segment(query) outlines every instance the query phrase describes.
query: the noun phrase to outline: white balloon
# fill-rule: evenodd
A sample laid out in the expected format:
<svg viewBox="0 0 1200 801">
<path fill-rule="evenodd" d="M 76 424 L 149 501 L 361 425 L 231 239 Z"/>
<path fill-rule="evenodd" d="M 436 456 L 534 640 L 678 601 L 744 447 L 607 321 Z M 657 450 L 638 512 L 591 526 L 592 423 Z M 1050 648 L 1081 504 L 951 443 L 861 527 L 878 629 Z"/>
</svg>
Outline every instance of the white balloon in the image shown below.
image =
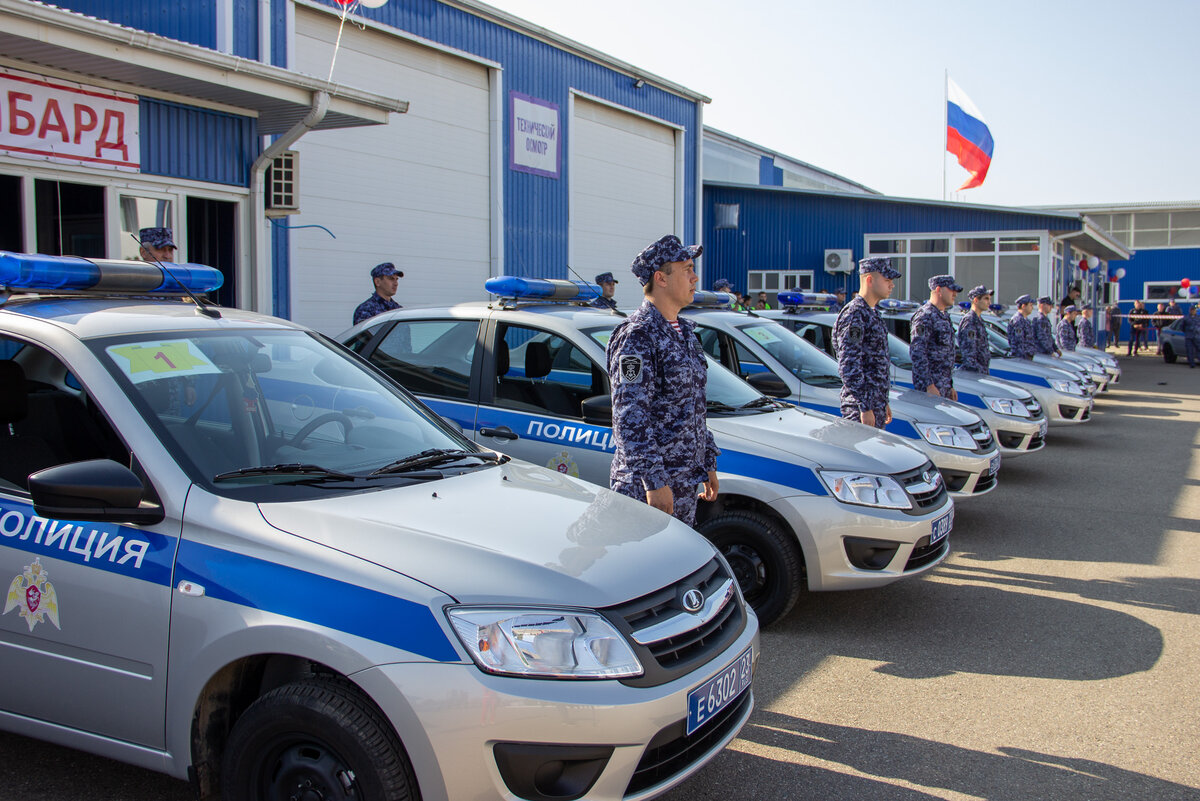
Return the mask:
<svg viewBox="0 0 1200 801">
<path fill-rule="evenodd" d="M 1118 268 L 1115 273 L 1116 277 L 1119 279 L 1123 279 L 1126 274 L 1125 268 Z"/>
<path fill-rule="evenodd" d="M 387 0 L 359 0 L 360 4 L 365 7 L 372 8 L 377 8 L 381 7 L 386 4 Z"/>
<path fill-rule="evenodd" d="M 1188 288 L 1180 287 L 1178 293 L 1180 297 L 1187 297 L 1188 293 Z"/>
<path fill-rule="evenodd" d="M 1097 256 L 1092 255 L 1087 258 L 1088 264 L 1091 269 L 1095 269 L 1100 265 L 1100 261 Z"/>
</svg>

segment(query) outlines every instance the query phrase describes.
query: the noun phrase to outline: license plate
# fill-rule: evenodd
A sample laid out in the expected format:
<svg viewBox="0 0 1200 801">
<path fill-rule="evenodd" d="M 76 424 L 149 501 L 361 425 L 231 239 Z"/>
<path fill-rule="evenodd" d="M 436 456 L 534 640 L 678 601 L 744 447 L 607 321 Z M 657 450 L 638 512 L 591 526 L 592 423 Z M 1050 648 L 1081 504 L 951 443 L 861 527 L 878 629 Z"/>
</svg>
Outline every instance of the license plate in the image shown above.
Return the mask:
<svg viewBox="0 0 1200 801">
<path fill-rule="evenodd" d="M 954 515 L 953 507 L 949 512 L 932 522 L 930 545 L 935 544 L 947 535 L 952 530 Z"/>
<path fill-rule="evenodd" d="M 1039 435 L 1043 437 L 1047 436 L 1048 427 L 1048 423 L 1045 419 L 1039 422 Z"/>
<path fill-rule="evenodd" d="M 995 475 L 1001 467 L 1001 456 L 999 452 L 993 454 L 990 460 L 989 467 L 989 475 Z"/>
<path fill-rule="evenodd" d="M 753 646 L 750 646 L 723 671 L 702 685 L 689 692 L 687 700 L 688 711 L 687 720 L 687 735 L 691 734 L 736 699 L 751 684 L 753 668 Z"/>
</svg>

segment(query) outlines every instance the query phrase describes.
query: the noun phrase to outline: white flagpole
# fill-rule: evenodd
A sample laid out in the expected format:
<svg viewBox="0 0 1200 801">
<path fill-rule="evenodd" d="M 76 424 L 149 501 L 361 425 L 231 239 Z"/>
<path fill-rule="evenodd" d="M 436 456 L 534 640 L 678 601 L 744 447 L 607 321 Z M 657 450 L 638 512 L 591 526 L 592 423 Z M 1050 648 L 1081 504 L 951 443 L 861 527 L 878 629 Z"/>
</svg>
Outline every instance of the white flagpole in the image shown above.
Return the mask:
<svg viewBox="0 0 1200 801">
<path fill-rule="evenodd" d="M 947 177 L 946 172 L 946 164 L 948 149 L 948 67 L 944 72 L 944 79 L 943 83 L 944 93 L 944 98 L 942 106 L 943 110 L 943 146 L 941 154 L 941 159 L 943 163 L 943 202 L 947 199 L 946 181 Z"/>
</svg>

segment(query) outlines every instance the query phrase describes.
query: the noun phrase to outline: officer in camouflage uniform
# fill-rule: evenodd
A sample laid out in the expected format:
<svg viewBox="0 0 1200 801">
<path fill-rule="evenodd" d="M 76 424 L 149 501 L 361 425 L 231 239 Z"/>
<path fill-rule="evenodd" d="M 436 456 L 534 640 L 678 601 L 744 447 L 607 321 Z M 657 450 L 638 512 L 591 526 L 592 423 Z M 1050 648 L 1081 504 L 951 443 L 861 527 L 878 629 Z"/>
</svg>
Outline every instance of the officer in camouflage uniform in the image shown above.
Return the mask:
<svg viewBox="0 0 1200 801">
<path fill-rule="evenodd" d="M 642 285 L 645 297 L 641 306 L 615 329 L 607 347 L 607 363 L 612 388 L 613 428 L 616 450 L 610 472 L 610 483 L 613 490 L 648 503 L 690 525 L 694 525 L 698 485 L 704 484 L 700 497 L 707 501 L 715 500 L 719 491 L 715 464 L 719 452 L 706 425 L 706 392 L 707 366 L 692 322 L 679 317 L 679 311 L 692 302 L 697 281 L 693 260 L 703 252 L 701 246 L 684 247 L 678 238 L 668 234 L 646 248 L 634 259 L 631 269 Z"/>
<path fill-rule="evenodd" d="M 177 248 L 173 240 L 172 228 L 163 227 L 147 227 L 139 230 L 138 234 L 139 246 L 139 257 L 143 260 L 149 262 L 173 262 Z"/>
<path fill-rule="evenodd" d="M 1081 314 L 1077 319 L 1075 325 L 1078 338 L 1078 343 L 1079 347 L 1096 348 L 1095 332 L 1091 317 L 1093 306 L 1087 305 L 1081 309 Z"/>
<path fill-rule="evenodd" d="M 1038 311 L 1029 318 L 1033 326 L 1036 352 L 1046 355 L 1060 356 L 1061 352 L 1055 343 L 1054 328 L 1049 316 L 1053 308 L 1053 304 L 1049 295 L 1038 298 Z"/>
<path fill-rule="evenodd" d="M 835 292 L 835 300 L 829 305 L 829 311 L 838 314 L 845 305 L 845 291 L 839 287 Z"/>
<path fill-rule="evenodd" d="M 838 356 L 838 368 L 843 384 L 840 396 L 842 417 L 882 429 L 891 419 L 889 396 L 891 364 L 888 353 L 887 332 L 877 307 L 878 302 L 891 294 L 895 281 L 901 274 L 893 268 L 890 258 L 876 257 L 859 261 L 860 290 L 839 313 L 833 332 L 834 343 Z"/>
<path fill-rule="evenodd" d="M 961 369 L 987 375 L 989 371 L 990 355 L 990 348 L 985 325 L 981 317 L 982 313 L 989 309 L 992 293 L 985 285 L 979 285 L 969 291 L 970 309 L 960 321 L 957 337 L 957 344 L 962 357 Z"/>
<path fill-rule="evenodd" d="M 953 386 L 953 373 L 955 358 L 955 332 L 947 310 L 953 306 L 962 287 L 956 284 L 951 275 L 939 275 L 929 279 L 930 298 L 917 311 L 911 319 L 910 353 L 914 388 L 932 395 L 957 400 L 957 393 Z"/>
<path fill-rule="evenodd" d="M 611 272 L 605 272 L 595 276 L 595 283 L 601 287 L 602 294 L 590 302 L 589 306 L 605 309 L 616 309 L 617 305 L 614 298 L 617 281 Z"/>
<path fill-rule="evenodd" d="M 1018 308 L 1009 321 L 1007 328 L 1007 334 L 1013 357 L 1031 360 L 1037 351 L 1034 336 L 1033 326 L 1028 317 L 1032 312 L 1034 302 L 1031 295 L 1026 294 L 1017 298 L 1015 302 Z"/>
<path fill-rule="evenodd" d="M 1185 345 L 1189 368 L 1194 368 L 1200 359 L 1200 318 L 1197 314 L 1197 304 L 1193 303 L 1188 308 L 1186 315 L 1182 318 L 1181 329 L 1185 337 Z"/>
<path fill-rule="evenodd" d="M 713 291 L 729 293 L 733 296 L 733 300 L 731 304 L 731 309 L 735 311 L 744 311 L 745 307 L 740 301 L 740 296 L 734 288 L 731 282 L 723 278 L 715 281 L 713 285 Z"/>
<path fill-rule="evenodd" d="M 1075 326 L 1075 321 L 1078 310 L 1078 306 L 1070 305 L 1063 308 L 1063 317 L 1058 323 L 1056 329 L 1056 338 L 1057 344 L 1061 351 L 1070 352 L 1076 350 L 1078 338 Z"/>
<path fill-rule="evenodd" d="M 398 279 L 403 277 L 403 272 L 397 270 L 391 262 L 385 262 L 374 267 L 370 272 L 376 291 L 365 301 L 355 309 L 353 317 L 353 325 L 387 311 L 402 308 L 400 304 L 392 299 L 398 290 Z"/>
</svg>

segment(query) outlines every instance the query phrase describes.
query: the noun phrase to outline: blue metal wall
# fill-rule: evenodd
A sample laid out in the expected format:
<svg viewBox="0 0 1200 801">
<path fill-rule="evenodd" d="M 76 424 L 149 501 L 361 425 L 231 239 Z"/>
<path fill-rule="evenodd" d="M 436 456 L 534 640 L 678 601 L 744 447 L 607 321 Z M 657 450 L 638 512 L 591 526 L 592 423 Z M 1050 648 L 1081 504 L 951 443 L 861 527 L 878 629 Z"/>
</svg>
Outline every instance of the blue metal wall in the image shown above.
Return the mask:
<svg viewBox="0 0 1200 801">
<path fill-rule="evenodd" d="M 378 9 L 359 8 L 358 13 L 380 22 L 502 64 L 506 115 L 508 92 L 515 91 L 558 104 L 564 157 L 570 151 L 571 121 L 566 118 L 571 88 L 685 127 L 684 239 L 695 242 L 697 140 L 702 135 L 698 103 L 647 85 L 636 90 L 631 77 L 463 11 L 432 0 L 407 0 L 389 3 Z M 567 277 L 569 174 L 565 157 L 560 180 L 504 169 L 505 256 L 507 272 L 528 276 Z M 508 161 L 510 130 L 506 124 L 504 133 L 505 165 Z"/>
<path fill-rule="evenodd" d="M 1177 282 L 1186 277 L 1195 285 L 1200 285 L 1200 248 L 1178 248 L 1174 249 L 1146 250 L 1138 251 L 1126 262 L 1114 262 L 1109 264 L 1110 274 L 1123 267 L 1126 271 L 1125 277 L 1119 280 L 1122 314 L 1128 314 L 1133 305 L 1132 300 L 1144 298 L 1144 282 Z M 1123 317 L 1121 339 L 1126 342 L 1130 334 L 1128 323 Z M 1187 304 L 1197 301 L 1197 296 L 1190 296 L 1186 299 L 1176 296 L 1175 300 L 1186 308 Z M 1159 301 L 1153 300 L 1146 303 L 1147 309 L 1154 311 Z"/>
<path fill-rule="evenodd" d="M 217 0 L 178 0 L 174 2 L 161 3 L 142 0 L 53 0 L 56 6 L 147 32 L 213 49 L 216 45 Z M 252 0 L 236 0 L 237 5 L 253 4 Z M 257 32 L 257 10 L 253 13 L 255 30 Z M 235 14 L 245 10 L 235 8 Z"/>
<path fill-rule="evenodd" d="M 846 195 L 791 189 L 704 183 L 704 281 L 706 288 L 719 278 L 729 279 L 736 287 L 745 288 L 749 269 L 785 269 L 814 270 L 814 290 L 831 291 L 845 282 L 842 276 L 824 273 L 824 250 L 836 248 L 852 249 L 856 259 L 862 258 L 863 237 L 867 234 L 1024 230 L 1077 230 L 1082 226 L 1078 218 L 960 206 L 952 204 L 903 202 L 870 195 Z M 738 229 L 716 229 L 715 204 L 740 204 Z"/>
<path fill-rule="evenodd" d="M 140 101 L 140 142 L 142 173 L 152 174 L 246 187 L 249 183 L 249 168 L 260 151 L 256 118 L 242 116 L 143 97 Z"/>
</svg>

